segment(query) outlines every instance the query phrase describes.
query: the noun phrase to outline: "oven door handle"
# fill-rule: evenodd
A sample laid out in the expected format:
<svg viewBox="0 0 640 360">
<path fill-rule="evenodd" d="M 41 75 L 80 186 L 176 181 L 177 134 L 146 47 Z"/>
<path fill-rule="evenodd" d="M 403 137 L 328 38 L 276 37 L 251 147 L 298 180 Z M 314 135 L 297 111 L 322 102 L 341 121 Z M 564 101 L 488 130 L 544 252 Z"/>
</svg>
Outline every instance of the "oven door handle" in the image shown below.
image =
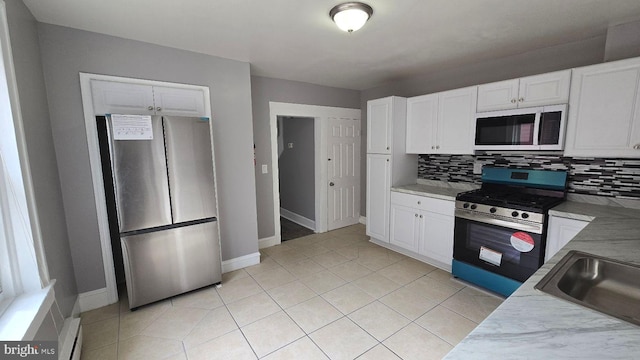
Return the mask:
<svg viewBox="0 0 640 360">
<path fill-rule="evenodd" d="M 480 214 L 471 213 L 456 211 L 455 213 L 455 217 L 477 222 L 482 223 L 499 226 L 516 230 L 519 230 L 538 234 L 542 234 L 543 230 L 543 224 L 529 224 L 517 222 L 508 221 L 496 218 L 490 217 Z"/>
</svg>

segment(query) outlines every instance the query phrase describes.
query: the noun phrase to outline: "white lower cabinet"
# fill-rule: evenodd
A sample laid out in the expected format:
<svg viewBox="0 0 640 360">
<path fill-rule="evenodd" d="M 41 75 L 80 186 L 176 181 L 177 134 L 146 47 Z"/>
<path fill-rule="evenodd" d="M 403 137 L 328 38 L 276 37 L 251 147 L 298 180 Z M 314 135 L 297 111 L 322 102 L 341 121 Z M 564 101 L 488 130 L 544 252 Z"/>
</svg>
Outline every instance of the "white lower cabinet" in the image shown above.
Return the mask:
<svg viewBox="0 0 640 360">
<path fill-rule="evenodd" d="M 552 257 L 574 237 L 585 227 L 588 225 L 588 221 L 577 220 L 555 216 L 550 216 L 548 226 L 547 243 L 545 257 L 545 262 L 549 260 Z"/>
<path fill-rule="evenodd" d="M 422 223 L 421 234 L 421 241 L 419 253 L 427 257 L 432 258 L 451 267 L 453 256 L 454 218 L 453 216 L 432 212 L 425 212 L 419 216 L 424 216 Z M 455 205 L 451 201 L 451 208 Z"/>
<path fill-rule="evenodd" d="M 394 245 L 437 261 L 447 266 L 451 266 L 453 251 L 454 217 L 454 201 L 444 200 L 397 192 L 391 192 L 390 219 L 390 243 Z"/>
<path fill-rule="evenodd" d="M 392 203 L 390 209 L 390 243 L 411 251 L 418 252 L 419 248 L 419 239 L 421 235 L 421 231 L 422 216 L 419 210 Z"/>
</svg>

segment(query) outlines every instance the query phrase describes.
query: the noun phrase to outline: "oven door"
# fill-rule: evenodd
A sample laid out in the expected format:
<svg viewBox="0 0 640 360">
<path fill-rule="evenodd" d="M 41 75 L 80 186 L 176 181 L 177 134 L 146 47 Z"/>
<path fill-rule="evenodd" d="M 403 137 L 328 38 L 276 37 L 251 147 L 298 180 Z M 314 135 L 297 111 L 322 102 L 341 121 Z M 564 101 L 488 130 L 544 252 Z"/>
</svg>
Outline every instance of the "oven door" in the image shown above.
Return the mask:
<svg viewBox="0 0 640 360">
<path fill-rule="evenodd" d="M 499 225 L 488 223 L 493 219 L 487 219 L 487 223 L 455 216 L 454 259 L 467 263 L 521 282 L 526 280 L 543 264 L 545 243 L 543 234 L 510 227 L 503 222 Z"/>
</svg>

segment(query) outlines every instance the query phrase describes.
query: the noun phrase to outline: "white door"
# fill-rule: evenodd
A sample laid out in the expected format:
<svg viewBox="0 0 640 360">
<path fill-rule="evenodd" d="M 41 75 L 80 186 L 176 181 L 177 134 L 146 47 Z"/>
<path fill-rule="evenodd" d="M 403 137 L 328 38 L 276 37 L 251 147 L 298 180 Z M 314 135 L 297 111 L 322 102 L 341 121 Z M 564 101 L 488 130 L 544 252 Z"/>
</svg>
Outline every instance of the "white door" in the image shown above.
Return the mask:
<svg viewBox="0 0 640 360">
<path fill-rule="evenodd" d="M 367 178 L 366 227 L 367 235 L 380 241 L 389 242 L 389 213 L 390 195 L 391 173 L 390 155 L 378 154 L 367 154 Z"/>
<path fill-rule="evenodd" d="M 328 231 L 358 223 L 360 214 L 360 119 L 328 118 L 329 129 L 328 134 L 328 159 L 327 163 L 328 173 Z"/>
</svg>

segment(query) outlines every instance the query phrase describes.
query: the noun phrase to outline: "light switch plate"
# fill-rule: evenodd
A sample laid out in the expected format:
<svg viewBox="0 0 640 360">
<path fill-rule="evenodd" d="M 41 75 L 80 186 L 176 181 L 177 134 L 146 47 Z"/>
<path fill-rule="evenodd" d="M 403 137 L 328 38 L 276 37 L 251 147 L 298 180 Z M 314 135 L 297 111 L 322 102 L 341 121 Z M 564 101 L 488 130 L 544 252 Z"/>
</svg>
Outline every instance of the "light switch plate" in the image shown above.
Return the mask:
<svg viewBox="0 0 640 360">
<path fill-rule="evenodd" d="M 261 168 L 262 174 L 267 174 L 268 172 L 268 165 L 266 164 L 262 164 Z"/>
</svg>

